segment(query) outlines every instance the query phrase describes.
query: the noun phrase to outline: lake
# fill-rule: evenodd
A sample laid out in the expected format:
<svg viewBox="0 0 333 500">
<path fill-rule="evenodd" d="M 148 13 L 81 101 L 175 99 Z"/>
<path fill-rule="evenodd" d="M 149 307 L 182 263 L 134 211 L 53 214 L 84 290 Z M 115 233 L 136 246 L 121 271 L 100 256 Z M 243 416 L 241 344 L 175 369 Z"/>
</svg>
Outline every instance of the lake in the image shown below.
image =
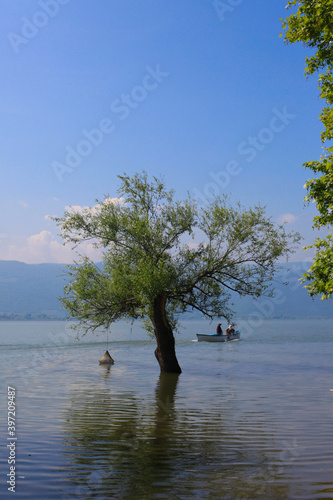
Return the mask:
<svg viewBox="0 0 333 500">
<path fill-rule="evenodd" d="M 237 324 L 242 330 L 242 340 L 221 344 L 194 342 L 195 333 L 213 333 L 215 325 L 200 321 L 184 321 L 181 335 L 176 334 L 176 352 L 183 374 L 161 376 L 154 354 L 155 344 L 139 326 L 121 322 L 113 327 L 108 336 L 108 349 L 115 362 L 110 368 L 97 363 L 106 350 L 106 334 L 89 335 L 74 343 L 75 335 L 64 322 L 0 322 L 1 430 L 1 473 L 0 498 L 15 498 L 8 488 L 10 444 L 14 443 L 11 456 L 15 456 L 15 494 L 18 499 L 58 499 L 87 498 L 132 500 L 149 499 L 333 499 L 333 387 L 332 366 L 333 344 L 333 320 L 263 320 L 258 323 L 256 332 L 244 321 Z M 7 386 L 15 388 L 15 441 L 7 434 Z"/>
</svg>

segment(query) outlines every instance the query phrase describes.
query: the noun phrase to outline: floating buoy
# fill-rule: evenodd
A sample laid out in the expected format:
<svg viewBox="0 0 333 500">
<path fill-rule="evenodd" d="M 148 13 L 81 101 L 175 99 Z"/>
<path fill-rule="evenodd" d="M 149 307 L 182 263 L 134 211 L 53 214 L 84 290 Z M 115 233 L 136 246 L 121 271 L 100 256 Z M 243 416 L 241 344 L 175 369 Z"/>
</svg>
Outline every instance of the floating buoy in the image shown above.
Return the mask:
<svg viewBox="0 0 333 500">
<path fill-rule="evenodd" d="M 105 353 L 99 361 L 99 364 L 114 364 L 114 360 L 113 360 L 108 351 L 107 349 Z"/>
</svg>

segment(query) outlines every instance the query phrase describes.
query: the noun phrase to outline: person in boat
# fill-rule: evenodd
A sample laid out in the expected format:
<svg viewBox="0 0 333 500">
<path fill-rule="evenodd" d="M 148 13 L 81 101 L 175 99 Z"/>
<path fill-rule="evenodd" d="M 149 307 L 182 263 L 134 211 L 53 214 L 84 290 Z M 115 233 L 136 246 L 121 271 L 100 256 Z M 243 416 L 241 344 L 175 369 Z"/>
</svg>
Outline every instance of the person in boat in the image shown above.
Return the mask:
<svg viewBox="0 0 333 500">
<path fill-rule="evenodd" d="M 216 334 L 218 335 L 222 335 L 222 332 L 221 323 L 219 323 L 216 328 Z"/>
<path fill-rule="evenodd" d="M 233 329 L 232 325 L 228 325 L 230 326 L 226 329 L 226 334 L 229 335 L 233 335 L 235 332 L 234 327 Z"/>
</svg>

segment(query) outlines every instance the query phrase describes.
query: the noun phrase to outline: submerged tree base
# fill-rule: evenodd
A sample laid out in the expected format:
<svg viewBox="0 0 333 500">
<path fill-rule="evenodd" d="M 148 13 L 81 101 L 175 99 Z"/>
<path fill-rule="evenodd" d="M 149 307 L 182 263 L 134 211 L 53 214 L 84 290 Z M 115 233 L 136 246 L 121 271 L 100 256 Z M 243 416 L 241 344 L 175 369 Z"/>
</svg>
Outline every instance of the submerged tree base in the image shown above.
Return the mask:
<svg viewBox="0 0 333 500">
<path fill-rule="evenodd" d="M 162 355 L 161 351 L 160 350 L 158 346 L 155 351 L 155 356 L 159 364 L 161 371 L 161 373 L 171 373 L 180 374 L 182 371 L 176 357 L 174 352 L 169 353 Z"/>
<path fill-rule="evenodd" d="M 175 347 L 175 340 L 171 326 L 168 320 L 166 308 L 167 299 L 164 294 L 159 294 L 155 299 L 153 305 L 153 315 L 151 319 L 154 329 L 155 336 L 157 343 L 157 347 L 155 351 L 155 356 L 160 366 L 161 372 L 170 373 L 175 373 L 180 374 L 181 370 L 176 356 Z"/>
</svg>

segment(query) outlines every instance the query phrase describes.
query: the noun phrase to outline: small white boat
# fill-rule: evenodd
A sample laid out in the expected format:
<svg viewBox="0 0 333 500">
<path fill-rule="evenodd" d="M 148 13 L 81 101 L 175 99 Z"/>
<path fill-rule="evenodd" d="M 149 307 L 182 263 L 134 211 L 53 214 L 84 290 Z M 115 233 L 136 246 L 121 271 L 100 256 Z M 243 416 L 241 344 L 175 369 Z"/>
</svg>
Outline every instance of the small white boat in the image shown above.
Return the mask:
<svg viewBox="0 0 333 500">
<path fill-rule="evenodd" d="M 200 343 L 200 341 L 213 342 L 225 342 L 229 341 L 238 340 L 240 337 L 241 331 L 239 330 L 232 334 L 225 334 L 221 335 L 213 334 L 195 334 L 197 335 L 197 339 Z"/>
</svg>

